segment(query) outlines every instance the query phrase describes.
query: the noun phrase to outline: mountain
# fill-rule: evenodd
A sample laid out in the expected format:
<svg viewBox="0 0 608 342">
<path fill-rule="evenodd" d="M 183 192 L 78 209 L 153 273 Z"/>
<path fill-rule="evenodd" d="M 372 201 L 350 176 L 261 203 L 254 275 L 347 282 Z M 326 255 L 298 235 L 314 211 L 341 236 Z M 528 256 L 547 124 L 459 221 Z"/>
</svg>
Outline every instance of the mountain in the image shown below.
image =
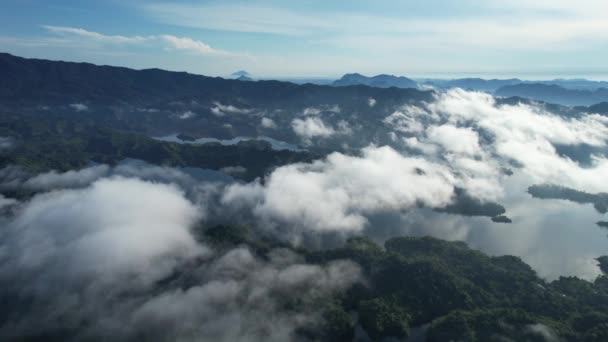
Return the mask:
<svg viewBox="0 0 608 342">
<path fill-rule="evenodd" d="M 409 89 L 381 89 L 369 87 L 341 88 L 309 84 L 299 85 L 293 83 L 277 81 L 241 82 L 235 80 L 191 74 L 186 72 L 175 72 L 158 69 L 136 70 L 122 67 L 100 66 L 88 63 L 79 63 L 23 58 L 0 52 L 0 99 L 4 102 L 35 101 L 46 104 L 57 103 L 66 104 L 66 101 L 87 101 L 118 104 L 123 103 L 137 104 L 156 103 L 187 98 L 203 101 L 216 101 L 234 98 L 238 98 L 250 104 L 281 101 L 307 105 L 330 104 L 346 105 L 347 98 L 356 95 L 372 97 L 389 101 L 407 101 L 413 97 L 422 96 L 425 92 Z"/>
<path fill-rule="evenodd" d="M 569 89 L 556 85 L 551 85 L 539 83 L 532 83 L 530 84 L 520 84 L 504 86 L 496 90 L 495 95 L 505 97 L 511 97 L 516 96 L 523 97 L 546 102 L 570 106 L 587 106 L 602 102 L 608 101 L 608 88 L 601 88 L 594 90 L 587 90 Z"/>
<path fill-rule="evenodd" d="M 551 84 L 558 85 L 565 88 L 569 89 L 590 90 L 595 90 L 601 88 L 608 88 L 608 82 L 604 81 L 595 81 L 584 79 L 555 79 L 553 80 L 538 82 L 536 83 Z"/>
<path fill-rule="evenodd" d="M 468 89 L 487 92 L 493 92 L 497 89 L 504 86 L 508 85 L 512 85 L 522 83 L 522 80 L 518 79 L 492 79 L 488 80 L 479 78 L 461 78 L 463 79 L 443 80 L 431 80 L 425 83 L 444 89 L 457 88 Z"/>
<path fill-rule="evenodd" d="M 230 75 L 230 78 L 237 79 L 241 77 L 244 77 L 251 78 L 252 75 L 246 71 L 242 70 L 235 72 Z"/>
<path fill-rule="evenodd" d="M 356 73 L 351 74 L 346 74 L 340 79 L 333 82 L 332 86 L 341 86 L 364 85 L 375 87 L 384 88 L 394 87 L 401 88 L 417 88 L 418 84 L 414 81 L 406 77 L 389 75 L 383 74 L 369 77 Z"/>
<path fill-rule="evenodd" d="M 236 80 L 243 81 L 254 81 L 254 79 L 250 77 L 243 75 L 238 77 L 237 76 Z"/>
<path fill-rule="evenodd" d="M 378 112 L 384 117 L 405 103 L 419 103 L 432 101 L 433 92 L 414 89 L 382 88 L 364 86 L 338 87 L 275 81 L 262 81 L 250 82 L 155 69 L 135 70 L 127 68 L 78 63 L 21 58 L 8 54 L 0 54 L 0 112 L 31 114 L 34 118 L 51 114 L 84 117 L 99 125 L 105 125 L 154 137 L 162 137 L 180 133 L 207 138 L 226 139 L 263 136 L 296 145 L 303 141 L 292 128 L 292 121 L 306 111 L 323 114 L 323 124 L 336 129 L 344 122 L 363 127 L 358 138 L 352 137 L 351 146 L 357 147 L 387 129 L 379 118 Z M 341 135 L 336 135 L 336 139 L 322 139 L 314 148 L 339 148 Z M 273 130 L 260 125 L 262 115 L 273 122 Z M 371 97 L 378 104 L 372 108 L 368 104 Z"/>
<path fill-rule="evenodd" d="M 587 110 L 588 112 L 593 113 L 604 114 L 604 115 L 608 114 L 608 102 L 602 102 L 588 107 Z"/>
<path fill-rule="evenodd" d="M 428 79 L 420 80 L 421 84 L 427 85 L 441 89 L 459 88 L 486 92 L 491 93 L 502 87 L 523 84 L 531 84 L 554 85 L 559 86 L 563 88 L 575 90 L 585 90 L 594 91 L 600 88 L 608 88 L 608 82 L 598 81 L 594 81 L 583 79 L 559 79 L 539 81 L 531 81 L 514 78 L 510 79 L 493 79 L 471 78 L 461 78 L 459 79 Z"/>
</svg>

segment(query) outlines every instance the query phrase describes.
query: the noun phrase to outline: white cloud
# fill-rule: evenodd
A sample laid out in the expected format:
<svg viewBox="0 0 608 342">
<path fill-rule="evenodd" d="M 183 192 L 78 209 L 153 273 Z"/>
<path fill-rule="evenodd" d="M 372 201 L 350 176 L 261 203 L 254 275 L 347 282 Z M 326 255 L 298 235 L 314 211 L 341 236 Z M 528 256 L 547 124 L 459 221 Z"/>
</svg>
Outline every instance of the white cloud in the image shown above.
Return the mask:
<svg viewBox="0 0 608 342">
<path fill-rule="evenodd" d="M 382 122 L 396 132 L 390 132 L 395 143 L 424 153 L 429 159 L 444 165 L 453 171 L 460 187 L 464 188 L 471 194 L 479 198 L 497 200 L 502 194 L 502 170 L 514 168 L 513 163 L 521 166 L 520 170 L 529 177 L 529 183 L 544 182 L 560 184 L 589 192 L 608 192 L 608 186 L 600 181 L 608 175 L 608 159 L 602 156 L 592 156 L 590 165 L 584 166 L 558 153 L 557 145 L 573 146 L 583 144 L 601 148 L 608 145 L 608 118 L 596 114 L 566 117 L 549 112 L 542 105 L 516 104 L 498 104 L 495 98 L 488 94 L 454 89 L 444 93 L 437 93 L 435 101 L 417 107 L 407 106 L 385 118 Z M 438 147 L 447 152 L 439 155 Z M 399 137 L 398 133 L 405 133 L 406 137 Z M 486 137 L 482 144 L 480 136 Z"/>
<path fill-rule="evenodd" d="M 585 144 L 601 147 L 606 146 L 608 139 L 608 118 L 598 115 L 585 115 L 579 118 L 562 117 L 547 111 L 539 106 L 522 104 L 512 105 L 497 105 L 494 97 L 482 93 L 452 90 L 438 96 L 437 101 L 429 104 L 427 109 L 435 115 L 441 115 L 454 124 L 465 124 L 490 133 L 495 141 L 484 148 L 488 153 L 495 153 L 506 161 L 512 160 L 522 165 L 522 170 L 536 182 L 551 182 L 591 192 L 608 191 L 608 186 L 599 180 L 608 175 L 608 160 L 602 157 L 594 157 L 591 167 L 582 167 L 576 162 L 558 154 L 554 144 L 571 145 Z"/>
<path fill-rule="evenodd" d="M 373 98 L 369 97 L 371 98 L 368 98 L 368 106 L 370 107 L 374 107 L 376 105 L 377 101 Z"/>
<path fill-rule="evenodd" d="M 340 113 L 342 108 L 338 105 L 321 105 L 323 106 L 315 107 L 308 107 L 304 109 L 301 113 L 302 116 L 315 116 L 319 115 L 324 112 L 333 113 Z"/>
<path fill-rule="evenodd" d="M 558 342 L 562 340 L 558 336 L 552 329 L 545 325 L 540 323 L 535 324 L 526 326 L 526 330 L 541 337 L 547 342 Z"/>
<path fill-rule="evenodd" d="M 261 125 L 262 127 L 272 129 L 277 127 L 276 123 L 272 119 L 264 117 L 261 120 Z"/>
<path fill-rule="evenodd" d="M 211 107 L 210 111 L 215 115 L 219 117 L 223 116 L 226 114 L 247 114 L 252 112 L 252 110 L 250 109 L 241 108 L 231 105 L 223 105 L 222 103 L 218 102 L 213 102 L 213 107 Z"/>
<path fill-rule="evenodd" d="M 418 133 L 423 131 L 424 127 L 422 123 L 417 118 L 400 111 L 396 111 L 388 116 L 382 121 L 393 129 L 400 132 L 407 133 Z"/>
<path fill-rule="evenodd" d="M 334 134 L 335 132 L 334 128 L 330 126 L 325 124 L 321 118 L 315 117 L 306 117 L 305 119 L 301 119 L 297 118 L 292 121 L 291 125 L 294 132 L 305 141 L 310 142 L 312 138 L 320 137 L 325 138 L 330 136 Z"/>
<path fill-rule="evenodd" d="M 184 120 L 192 118 L 196 116 L 196 113 L 195 113 L 190 110 L 187 111 L 183 113 L 178 116 L 180 120 L 181 119 Z"/>
<path fill-rule="evenodd" d="M 608 25 L 600 14 L 608 10 L 607 6 L 598 1 L 586 0 L 585 4 L 560 2 L 558 6 L 548 2 L 534 5 L 521 1 L 507 3 L 491 0 L 483 3 L 466 1 L 461 7 L 482 13 L 474 19 L 469 16 L 444 16 L 412 15 L 401 18 L 358 11 L 327 11 L 321 13 L 317 11 L 297 11 L 286 6 L 272 6 L 256 4 L 178 4 L 166 2 L 144 5 L 144 9 L 164 23 L 190 27 L 241 32 L 252 32 L 299 36 L 319 36 L 328 37 L 324 42 L 356 48 L 357 37 L 360 46 L 373 47 L 385 51 L 396 46 L 452 47 L 505 48 L 514 49 L 569 48 L 577 46 L 581 40 L 599 42 L 608 37 Z M 409 4 L 401 4 L 404 8 L 402 12 L 407 13 Z M 515 17 L 513 13 L 521 14 Z"/>
<path fill-rule="evenodd" d="M 314 116 L 319 115 L 322 111 L 321 109 L 313 107 L 307 107 L 302 111 L 302 115 L 305 116 Z"/>
<path fill-rule="evenodd" d="M 46 173 L 39 174 L 25 181 L 22 186 L 28 189 L 37 191 L 44 190 L 48 190 L 58 188 L 70 188 L 86 186 L 99 179 L 107 175 L 110 171 L 108 166 L 104 165 L 100 165 L 80 170 L 71 170 L 66 172 L 60 173 L 56 171 L 50 171 Z"/>
<path fill-rule="evenodd" d="M 422 142 L 416 137 L 411 137 L 409 138 L 403 138 L 403 140 L 407 147 L 417 150 L 418 150 L 425 154 L 430 155 L 436 154 L 438 151 L 438 149 L 437 145 L 428 143 Z"/>
<path fill-rule="evenodd" d="M 87 188 L 78 190 L 62 190 L 36 196 L 26 206 L 16 219 L 9 224 L 9 235 L 17 237 L 3 247 L 9 249 L 14 259 L 12 263 L 26 272 L 44 271 L 49 276 L 54 272 L 71 275 L 65 280 L 78 281 L 85 279 L 97 279 L 123 286 L 122 282 L 137 282 L 143 284 L 151 284 L 167 274 L 178 259 L 195 255 L 201 252 L 188 230 L 199 217 L 198 211 L 175 187 L 145 182 L 136 179 L 112 178 L 97 181 Z M 68 288 L 77 284 L 65 283 Z M 154 262 L 164 260 L 161 264 Z M 72 257 L 78 255 L 77 260 Z"/>
<path fill-rule="evenodd" d="M 0 247 L 0 281 L 5 295 L 13 296 L 16 307 L 0 333 L 4 340 L 21 340 L 24 336 L 45 335 L 57 331 L 67 331 L 77 339 L 110 338 L 114 340 L 150 339 L 168 341 L 189 339 L 193 336 L 205 336 L 214 340 L 255 340 L 278 341 L 291 340 L 296 329 L 315 322 L 321 317 L 317 301 L 338 291 L 343 291 L 362 279 L 359 266 L 349 261 L 335 261 L 322 265 L 306 264 L 301 256 L 284 249 L 271 250 L 261 259 L 243 246 L 217 253 L 196 241 L 190 230 L 200 221 L 200 208 L 188 201 L 177 187 L 128 178 L 114 177 L 102 179 L 83 189 L 61 190 L 35 196 L 4 222 Z M 284 310 L 284 305 L 294 292 L 298 292 L 297 309 Z M 0 197 L 0 202 L 10 205 L 16 202 Z M 259 317 L 273 317 L 267 321 Z"/>
<path fill-rule="evenodd" d="M 363 229 L 367 221 L 365 215 L 385 211 L 398 211 L 416 206 L 420 204 L 431 207 L 440 207 L 449 203 L 453 194 L 454 179 L 446 168 L 419 158 L 407 158 L 388 147 L 370 147 L 363 149 L 362 157 L 354 157 L 336 153 L 329 155 L 327 159 L 308 164 L 294 164 L 278 168 L 267 179 L 264 186 L 257 183 L 230 186 L 224 195 L 223 202 L 228 205 L 252 207 L 255 214 L 264 220 L 281 222 L 294 225 L 303 229 L 323 230 L 356 231 Z"/>
<path fill-rule="evenodd" d="M 187 37 L 178 37 L 173 35 L 165 34 L 160 35 L 140 36 L 106 35 L 98 32 L 90 31 L 80 28 L 44 25 L 43 28 L 54 34 L 60 35 L 66 38 L 77 38 L 82 40 L 101 43 L 124 44 L 140 44 L 154 42 L 159 42 L 164 44 L 168 48 L 179 50 L 188 51 L 201 55 L 220 56 L 234 56 L 234 53 L 213 48 L 204 42 Z"/>
<path fill-rule="evenodd" d="M 89 107 L 86 105 L 81 103 L 76 103 L 68 105 L 77 112 L 89 111 Z"/>
<path fill-rule="evenodd" d="M 162 35 L 158 37 L 164 41 L 168 43 L 172 48 L 179 50 L 186 50 L 194 52 L 203 55 L 216 55 L 227 56 L 232 54 L 230 52 L 215 49 L 208 45 L 200 41 L 194 40 L 192 38 L 184 37 L 178 37 L 170 35 Z"/>
<path fill-rule="evenodd" d="M 481 153 L 481 149 L 479 145 L 479 137 L 477 133 L 470 128 L 461 128 L 447 124 L 449 125 L 432 126 L 427 129 L 427 135 L 429 140 L 438 144 L 448 151 L 472 156 Z"/>
<path fill-rule="evenodd" d="M 52 33 L 57 34 L 64 36 L 80 36 L 80 37 L 104 42 L 115 43 L 138 43 L 146 41 L 153 39 L 152 37 L 148 37 L 136 36 L 131 37 L 119 35 L 106 35 L 96 32 L 90 31 L 80 28 L 66 27 L 62 26 L 58 26 L 42 25 L 45 29 Z"/>
</svg>

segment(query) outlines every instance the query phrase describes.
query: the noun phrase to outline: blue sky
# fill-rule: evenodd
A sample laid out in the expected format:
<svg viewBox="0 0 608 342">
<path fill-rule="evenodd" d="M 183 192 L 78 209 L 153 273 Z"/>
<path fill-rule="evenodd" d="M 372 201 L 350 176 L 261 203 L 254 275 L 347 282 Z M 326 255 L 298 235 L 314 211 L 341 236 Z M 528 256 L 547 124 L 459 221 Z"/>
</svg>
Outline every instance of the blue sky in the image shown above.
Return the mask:
<svg viewBox="0 0 608 342">
<path fill-rule="evenodd" d="M 600 0 L 419 0 L 334 1 L 326 0 L 277 1 L 273 0 L 228 1 L 210 0 L 205 1 L 81 0 L 3 0 L 0 4 L 0 50 L 21 56 L 86 62 L 142 68 L 156 67 L 219 76 L 244 69 L 259 77 L 335 77 L 348 72 L 370 74 L 389 73 L 414 77 L 461 77 L 465 76 L 538 78 L 581 77 L 608 79 L 608 22 L 608 1 Z"/>
</svg>

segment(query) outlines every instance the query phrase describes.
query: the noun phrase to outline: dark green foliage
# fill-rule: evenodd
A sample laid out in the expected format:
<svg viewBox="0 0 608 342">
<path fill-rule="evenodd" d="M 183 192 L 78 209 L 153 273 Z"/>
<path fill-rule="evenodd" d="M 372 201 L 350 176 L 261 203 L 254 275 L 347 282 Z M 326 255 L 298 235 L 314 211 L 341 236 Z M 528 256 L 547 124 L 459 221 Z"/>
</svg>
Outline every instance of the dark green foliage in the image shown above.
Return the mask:
<svg viewBox="0 0 608 342">
<path fill-rule="evenodd" d="M 540 318 L 520 310 L 506 309 L 496 309 L 492 310 L 478 310 L 470 312 L 455 311 L 446 316 L 435 321 L 430 327 L 427 338 L 429 342 L 452 341 L 482 342 L 489 341 L 518 341 L 543 342 L 547 341 L 547 337 L 552 335 L 552 330 L 548 330 L 546 325 L 539 323 Z"/>
<path fill-rule="evenodd" d="M 355 321 L 352 316 L 341 307 L 342 306 L 332 304 L 327 307 L 323 314 L 323 325 L 322 329 L 325 339 L 329 341 L 351 341 L 354 335 Z"/>
<path fill-rule="evenodd" d="M 480 200 L 471 196 L 461 189 L 456 189 L 456 196 L 453 202 L 444 208 L 438 209 L 436 211 L 467 216 L 479 216 L 496 217 L 502 215 L 506 212 L 505 207 L 497 203 L 489 202 L 483 202 Z"/>
<path fill-rule="evenodd" d="M 356 311 L 359 315 L 361 324 L 374 339 L 378 340 L 396 333 L 387 333 L 387 328 L 399 320 L 394 318 L 407 314 L 409 326 L 416 327 L 431 323 L 429 330 L 430 341 L 502 341 L 508 339 L 516 341 L 544 341 L 543 334 L 553 334 L 565 341 L 592 340 L 602 335 L 605 322 L 603 313 L 608 310 L 608 276 L 600 277 L 593 283 L 576 278 L 561 278 L 551 283 L 547 283 L 538 277 L 534 271 L 518 257 L 510 256 L 491 257 L 471 249 L 463 242 L 450 242 L 427 237 L 420 238 L 402 237 L 387 240 L 384 250 L 366 238 L 352 238 L 343 248 L 309 254 L 308 259 L 314 262 L 323 262 L 334 259 L 349 258 L 363 266 L 367 280 L 367 287 L 356 286 L 348 292 L 342 303 L 346 309 Z"/>
<path fill-rule="evenodd" d="M 608 256 L 602 256 L 596 259 L 599 263 L 599 266 L 601 270 L 603 273 L 608 275 Z"/>
<path fill-rule="evenodd" d="M 269 143 L 262 141 L 248 141 L 229 146 L 212 143 L 201 145 L 180 144 L 158 141 L 141 134 L 103 127 L 83 120 L 49 114 L 49 118 L 37 119 L 23 115 L 16 116 L 0 113 L 0 126 L 7 135 L 15 138 L 17 146 L 0 157 L 0 168 L 11 164 L 20 166 L 31 172 L 43 172 L 51 170 L 64 171 L 85 167 L 92 162 L 114 164 L 128 158 L 143 160 L 153 164 L 183 167 L 195 167 L 218 170 L 222 168 L 240 165 L 247 171 L 239 176 L 246 180 L 252 180 L 265 174 L 275 167 L 295 162 L 308 161 L 314 158 L 310 153 L 285 150 L 277 151 L 272 149 Z"/>
<path fill-rule="evenodd" d="M 502 215 L 500 216 L 498 216 L 492 217 L 492 221 L 498 223 L 512 223 L 512 221 L 509 217 Z"/>
<path fill-rule="evenodd" d="M 605 322 L 594 327 L 583 334 L 583 338 L 582 341 L 587 342 L 601 342 L 608 341 L 608 323 Z"/>
<path fill-rule="evenodd" d="M 410 317 L 406 311 L 392 298 L 377 298 L 370 300 L 362 301 L 359 306 L 359 319 L 362 326 L 372 339 L 377 339 L 388 336 L 399 337 L 406 337 L 409 333 L 409 325 Z"/>
<path fill-rule="evenodd" d="M 557 185 L 548 184 L 546 185 L 536 185 L 528 187 L 528 192 L 534 197 L 544 199 L 563 199 L 578 203 L 584 204 L 588 203 L 593 205 L 596 210 L 601 213 L 608 213 L 608 194 L 604 193 L 593 194 Z"/>
<path fill-rule="evenodd" d="M 596 224 L 600 227 L 603 228 L 607 228 L 608 230 L 608 222 L 604 221 L 598 221 Z"/>
</svg>

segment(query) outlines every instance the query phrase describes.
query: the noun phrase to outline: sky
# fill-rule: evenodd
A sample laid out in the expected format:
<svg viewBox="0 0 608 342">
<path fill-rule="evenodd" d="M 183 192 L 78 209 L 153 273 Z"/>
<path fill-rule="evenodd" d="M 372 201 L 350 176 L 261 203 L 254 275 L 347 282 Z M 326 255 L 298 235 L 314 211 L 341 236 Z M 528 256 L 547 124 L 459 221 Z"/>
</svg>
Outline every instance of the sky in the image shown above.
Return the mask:
<svg viewBox="0 0 608 342">
<path fill-rule="evenodd" d="M 369 75 L 384 73 L 414 77 L 448 78 L 457 77 L 517 77 L 528 79 L 573 78 L 608 79 L 608 21 L 604 18 L 608 10 L 608 2 L 603 0 L 423 0 L 399 1 L 395 0 L 351 1 L 321 0 L 279 1 L 273 0 L 225 1 L 111 0 L 1 0 L 0 5 L 0 51 L 30 57 L 124 66 L 140 69 L 153 67 L 216 76 L 225 76 L 237 70 L 246 70 L 256 77 L 338 77 L 345 73 L 357 72 Z"/>
</svg>

